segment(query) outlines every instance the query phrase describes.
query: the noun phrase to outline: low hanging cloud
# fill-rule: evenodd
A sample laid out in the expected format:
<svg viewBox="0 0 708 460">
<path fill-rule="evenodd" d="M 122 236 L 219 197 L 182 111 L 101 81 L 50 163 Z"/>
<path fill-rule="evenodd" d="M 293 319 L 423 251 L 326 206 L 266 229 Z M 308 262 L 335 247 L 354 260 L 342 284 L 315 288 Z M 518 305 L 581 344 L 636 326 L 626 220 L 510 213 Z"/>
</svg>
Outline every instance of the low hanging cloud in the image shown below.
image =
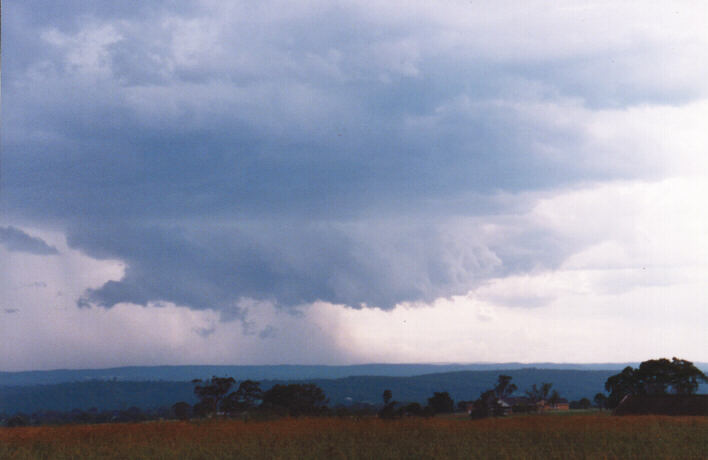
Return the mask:
<svg viewBox="0 0 708 460">
<path fill-rule="evenodd" d="M 237 226 L 194 230 L 143 228 L 104 228 L 99 232 L 74 232 L 69 234 L 69 243 L 95 257 L 119 257 L 127 263 L 125 276 L 120 281 L 110 281 L 97 289 L 89 290 L 83 301 L 109 307 L 122 302 L 146 304 L 156 298 L 200 309 L 211 308 L 228 312 L 241 298 L 270 299 L 283 306 L 295 306 L 321 300 L 358 307 L 365 306 L 391 308 L 400 301 L 431 300 L 452 292 L 464 292 L 481 279 L 504 270 L 496 254 L 473 236 L 473 225 L 453 230 L 429 225 L 384 221 L 349 224 L 306 224 L 299 222 L 275 225 L 251 225 L 249 229 Z"/>
<path fill-rule="evenodd" d="M 7 250 L 12 251 L 26 252 L 37 255 L 55 255 L 59 253 L 56 248 L 48 244 L 40 238 L 32 236 L 17 228 L 12 226 L 0 227 L 0 242 Z"/>
</svg>

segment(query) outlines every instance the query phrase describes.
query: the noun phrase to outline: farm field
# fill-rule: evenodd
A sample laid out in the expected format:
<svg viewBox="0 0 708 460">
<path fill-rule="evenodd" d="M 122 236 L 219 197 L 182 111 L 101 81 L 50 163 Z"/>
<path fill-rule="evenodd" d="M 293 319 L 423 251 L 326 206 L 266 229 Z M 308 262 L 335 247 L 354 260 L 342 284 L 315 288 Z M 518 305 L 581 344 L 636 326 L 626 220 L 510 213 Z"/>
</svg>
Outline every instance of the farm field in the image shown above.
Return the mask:
<svg viewBox="0 0 708 460">
<path fill-rule="evenodd" d="M 315 458 L 497 458 L 501 459 L 636 458 L 661 458 L 694 459 L 708 458 L 708 417 L 670 417 L 662 416 L 614 417 L 603 414 L 585 414 L 570 416 L 523 416 L 472 421 L 452 418 L 415 418 L 387 421 L 371 418 L 309 418 L 256 421 L 217 420 L 190 422 L 154 422 L 129 424 L 77 425 L 0 429 L 0 459 L 141 459 L 282 458 L 286 459 Z"/>
</svg>

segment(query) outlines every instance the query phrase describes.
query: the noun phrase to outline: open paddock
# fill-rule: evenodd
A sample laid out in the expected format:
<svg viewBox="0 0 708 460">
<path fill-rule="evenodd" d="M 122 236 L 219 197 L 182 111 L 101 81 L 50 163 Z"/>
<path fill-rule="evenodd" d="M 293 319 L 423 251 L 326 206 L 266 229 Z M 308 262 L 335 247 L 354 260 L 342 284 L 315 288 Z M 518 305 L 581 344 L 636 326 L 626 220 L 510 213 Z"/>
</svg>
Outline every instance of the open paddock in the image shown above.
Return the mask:
<svg viewBox="0 0 708 460">
<path fill-rule="evenodd" d="M 549 459 L 594 458 L 602 459 L 649 458 L 708 459 L 708 417 L 629 416 L 616 418 L 603 413 L 562 417 L 537 415 L 478 420 L 443 418 L 411 418 L 389 421 L 372 418 L 289 418 L 267 421 L 212 420 L 185 422 L 168 421 L 126 424 L 76 425 L 11 428 L 0 428 L 0 459 L 143 459 L 282 458 L 286 459 L 317 458 L 367 459 L 378 458 L 450 458 Z"/>
</svg>

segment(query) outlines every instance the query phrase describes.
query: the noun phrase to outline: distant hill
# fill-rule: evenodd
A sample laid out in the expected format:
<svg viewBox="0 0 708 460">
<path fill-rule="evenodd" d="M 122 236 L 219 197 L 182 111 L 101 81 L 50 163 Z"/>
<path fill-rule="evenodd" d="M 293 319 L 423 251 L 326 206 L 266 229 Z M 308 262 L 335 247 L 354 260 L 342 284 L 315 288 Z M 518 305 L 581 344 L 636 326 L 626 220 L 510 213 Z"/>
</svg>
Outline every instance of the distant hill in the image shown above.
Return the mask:
<svg viewBox="0 0 708 460">
<path fill-rule="evenodd" d="M 637 366 L 638 363 L 561 364 L 555 363 L 474 363 L 472 364 L 370 364 L 343 366 L 305 365 L 274 365 L 260 366 L 250 365 L 228 366 L 140 366 L 99 369 L 58 370 L 10 372 L 0 372 L 0 385 L 23 385 L 52 384 L 70 382 L 83 382 L 91 380 L 148 381 L 190 381 L 196 378 L 207 378 L 213 376 L 232 376 L 237 379 L 272 380 L 333 379 L 355 376 L 373 376 L 406 377 L 428 374 L 462 371 L 480 371 L 513 370 L 528 368 L 578 370 L 620 370 L 628 365 Z M 702 367 L 708 369 L 708 365 Z"/>
<path fill-rule="evenodd" d="M 499 364 L 372 364 L 349 366 L 186 366 L 130 367 L 92 370 L 62 370 L 0 373 L 0 413 L 33 412 L 43 410 L 69 411 L 75 408 L 86 410 L 94 407 L 100 410 L 126 409 L 132 406 L 147 409 L 170 406 L 177 401 L 194 402 L 192 379 L 215 376 L 232 376 L 239 381 L 251 379 L 260 381 L 263 389 L 267 389 L 277 383 L 315 383 L 324 390 L 332 405 L 366 402 L 378 404 L 385 389 L 391 389 L 395 400 L 402 402 L 419 402 L 423 404 L 436 391 L 448 391 L 456 401 L 476 399 L 482 391 L 491 388 L 500 373 L 511 375 L 521 394 L 534 383 L 551 382 L 563 397 L 573 401 L 585 397 L 591 399 L 597 393 L 603 391 L 606 379 L 628 365 L 635 366 L 639 363 L 587 364 L 562 364 L 540 363 L 533 366 L 519 363 Z M 708 366 L 704 363 L 696 363 L 706 373 Z M 708 393 L 708 385 L 702 385 L 699 392 Z"/>
<path fill-rule="evenodd" d="M 521 393 L 532 385 L 550 381 L 563 397 L 573 400 L 585 397 L 591 399 L 597 392 L 601 392 L 608 377 L 615 374 L 617 370 L 601 370 L 597 371 L 581 370 L 543 369 L 530 369 L 519 369 L 468 371 L 428 374 L 410 377 L 358 376 L 334 380 L 314 380 L 313 382 L 320 386 L 335 404 L 351 401 L 379 403 L 384 389 L 390 389 L 395 400 L 409 402 L 416 401 L 424 404 L 433 392 L 448 391 L 454 400 L 473 400 L 479 397 L 480 393 L 491 388 L 501 373 L 510 375 Z"/>
<path fill-rule="evenodd" d="M 295 383 L 310 382 L 320 385 L 330 400 L 330 405 L 349 404 L 356 402 L 367 402 L 378 404 L 385 389 L 392 390 L 394 399 L 402 402 L 415 401 L 425 404 L 428 397 L 437 391 L 448 391 L 455 400 L 475 400 L 481 392 L 491 387 L 500 373 L 510 374 L 521 392 L 535 383 L 552 382 L 561 395 L 569 399 L 591 398 L 603 388 L 605 380 L 617 370 L 596 371 L 551 369 L 509 369 L 505 370 L 465 371 L 427 374 L 407 377 L 375 376 L 355 376 L 337 379 L 273 380 L 261 380 L 262 388 L 267 389 L 277 383 Z M 18 412 L 30 413 L 42 410 L 68 411 L 75 408 L 86 410 L 94 407 L 100 410 L 125 409 L 134 406 L 145 409 L 169 406 L 178 401 L 195 402 L 191 382 L 94 380 L 79 382 L 66 382 L 57 384 L 0 386 L 0 413 L 12 414 Z"/>
</svg>

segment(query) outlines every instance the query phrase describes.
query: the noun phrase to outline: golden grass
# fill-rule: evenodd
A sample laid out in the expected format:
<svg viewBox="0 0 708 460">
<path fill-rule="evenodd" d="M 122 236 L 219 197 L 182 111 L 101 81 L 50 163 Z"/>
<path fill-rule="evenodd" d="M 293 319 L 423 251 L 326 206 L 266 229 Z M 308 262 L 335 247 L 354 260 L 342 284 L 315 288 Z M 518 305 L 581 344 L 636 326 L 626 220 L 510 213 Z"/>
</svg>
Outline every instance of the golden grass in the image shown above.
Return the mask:
<svg viewBox="0 0 708 460">
<path fill-rule="evenodd" d="M 374 419 L 307 418 L 252 422 L 221 420 L 194 422 L 150 422 L 146 423 L 10 428 L 0 429 L 0 459 L 138 459 L 286 458 L 341 458 L 345 459 L 402 458 L 461 458 L 540 459 L 596 458 L 601 459 L 648 458 L 708 459 L 708 417 L 613 417 L 605 415 L 529 416 L 474 421 L 437 418 L 427 419 L 414 418 L 390 421 Z"/>
</svg>

